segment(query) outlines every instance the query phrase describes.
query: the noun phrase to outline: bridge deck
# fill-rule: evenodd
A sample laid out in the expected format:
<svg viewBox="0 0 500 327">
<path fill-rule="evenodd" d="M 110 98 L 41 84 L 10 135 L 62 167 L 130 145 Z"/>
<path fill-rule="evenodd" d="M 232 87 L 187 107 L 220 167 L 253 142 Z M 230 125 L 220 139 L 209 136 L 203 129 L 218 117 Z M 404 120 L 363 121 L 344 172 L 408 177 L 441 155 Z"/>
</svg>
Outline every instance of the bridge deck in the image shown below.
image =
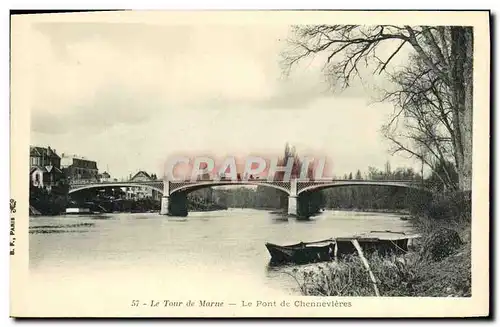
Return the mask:
<svg viewBox="0 0 500 327">
<path fill-rule="evenodd" d="M 422 188 L 421 181 L 409 180 L 360 180 L 330 179 L 312 180 L 308 181 L 299 179 L 288 182 L 284 181 L 269 181 L 265 179 L 253 179 L 249 180 L 209 180 L 189 181 L 170 181 L 166 188 L 163 180 L 149 181 L 135 181 L 84 183 L 74 183 L 70 184 L 70 193 L 85 189 L 101 187 L 126 187 L 147 186 L 162 192 L 168 190 L 169 194 L 182 190 L 195 189 L 210 186 L 247 185 L 265 185 L 279 189 L 291 194 L 296 194 L 332 186 L 364 185 L 405 187 L 418 188 Z"/>
</svg>

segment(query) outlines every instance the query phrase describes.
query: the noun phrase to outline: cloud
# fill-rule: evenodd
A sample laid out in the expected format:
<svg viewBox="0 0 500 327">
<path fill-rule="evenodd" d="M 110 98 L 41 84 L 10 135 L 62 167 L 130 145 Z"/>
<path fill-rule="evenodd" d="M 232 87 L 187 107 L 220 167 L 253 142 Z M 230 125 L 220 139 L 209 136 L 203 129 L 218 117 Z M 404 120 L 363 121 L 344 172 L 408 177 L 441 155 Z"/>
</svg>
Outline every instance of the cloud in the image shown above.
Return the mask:
<svg viewBox="0 0 500 327">
<path fill-rule="evenodd" d="M 110 127 L 123 124 L 128 125 L 140 124 L 148 121 L 154 118 L 160 111 L 165 110 L 165 104 L 161 103 L 158 96 L 154 94 L 141 93 L 119 85 L 113 85 L 98 90 L 93 97 L 91 97 L 84 102 L 66 108 L 62 111 L 54 112 L 37 107 L 33 110 L 32 119 L 32 129 L 34 132 L 50 134 L 59 134 L 84 129 L 90 132 L 99 132 Z"/>
<path fill-rule="evenodd" d="M 273 28 L 236 26 L 230 29 L 220 26 L 192 26 L 158 27 L 141 24 L 91 24 L 45 23 L 36 26 L 36 41 L 33 45 L 33 52 L 38 54 L 33 62 L 33 84 L 34 98 L 32 112 L 32 125 L 35 132 L 57 134 L 83 128 L 94 130 L 111 127 L 116 124 L 139 124 L 155 118 L 159 112 L 174 108 L 178 110 L 197 108 L 231 110 L 236 107 L 255 109 L 284 108 L 288 109 L 305 107 L 312 101 L 324 95 L 324 87 L 318 84 L 318 76 L 310 72 L 302 73 L 298 79 L 281 79 L 278 60 L 280 46 L 279 37 L 286 27 Z M 275 37 L 261 38 L 263 32 L 276 33 Z"/>
</svg>

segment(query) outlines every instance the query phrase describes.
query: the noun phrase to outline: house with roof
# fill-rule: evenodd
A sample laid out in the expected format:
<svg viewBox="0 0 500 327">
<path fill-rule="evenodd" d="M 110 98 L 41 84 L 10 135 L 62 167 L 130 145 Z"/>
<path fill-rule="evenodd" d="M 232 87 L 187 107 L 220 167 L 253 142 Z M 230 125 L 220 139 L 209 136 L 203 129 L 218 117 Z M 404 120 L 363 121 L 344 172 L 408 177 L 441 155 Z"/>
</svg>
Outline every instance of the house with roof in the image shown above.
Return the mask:
<svg viewBox="0 0 500 327">
<path fill-rule="evenodd" d="M 35 166 L 52 166 L 56 167 L 60 169 L 61 161 L 61 157 L 57 154 L 55 149 L 52 149 L 49 145 L 47 148 L 35 146 L 30 146 L 30 167 Z"/>
<path fill-rule="evenodd" d="M 107 172 L 106 171 L 104 172 L 103 173 L 98 175 L 100 181 L 103 182 L 107 182 L 111 181 L 111 175 Z"/>
<path fill-rule="evenodd" d="M 40 188 L 45 188 L 49 190 L 54 186 L 64 181 L 64 174 L 60 167 L 61 161 L 61 157 L 57 154 L 55 150 L 48 147 L 47 148 L 35 146 L 30 146 L 30 173 L 29 171 L 31 185 Z"/>
<path fill-rule="evenodd" d="M 150 198 L 156 200 L 161 200 L 161 193 L 149 187 L 143 186 L 135 186 L 131 187 L 124 188 L 125 193 L 126 191 L 127 198 L 132 199 L 141 199 Z M 155 174 L 149 174 L 144 171 L 139 171 L 133 176 L 129 178 L 130 183 L 131 182 L 152 181 L 157 179 Z"/>
</svg>

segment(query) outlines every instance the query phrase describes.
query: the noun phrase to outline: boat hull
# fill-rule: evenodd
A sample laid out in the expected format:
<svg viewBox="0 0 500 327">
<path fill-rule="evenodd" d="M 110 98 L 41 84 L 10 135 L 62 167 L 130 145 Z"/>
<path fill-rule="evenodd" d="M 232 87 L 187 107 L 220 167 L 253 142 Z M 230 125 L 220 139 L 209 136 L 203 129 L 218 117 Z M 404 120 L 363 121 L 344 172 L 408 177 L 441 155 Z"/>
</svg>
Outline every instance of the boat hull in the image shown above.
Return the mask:
<svg viewBox="0 0 500 327">
<path fill-rule="evenodd" d="M 287 263 L 291 262 L 299 264 L 304 263 L 327 261 L 334 259 L 334 242 L 327 245 L 319 246 L 307 246 L 304 244 L 299 244 L 288 246 L 282 246 L 270 243 L 266 243 L 266 247 L 271 256 L 271 263 Z"/>
<path fill-rule="evenodd" d="M 376 252 L 380 255 L 385 256 L 391 254 L 400 254 L 408 252 L 408 245 L 410 237 L 391 239 L 369 238 L 362 238 L 355 237 L 351 238 L 339 238 L 320 245 L 313 245 L 305 243 L 301 243 L 283 246 L 270 243 L 265 244 L 268 251 L 271 257 L 271 263 L 294 263 L 299 264 L 329 261 L 344 258 L 351 255 L 355 255 L 358 253 L 352 241 L 357 240 L 364 253 L 369 255 Z"/>
<path fill-rule="evenodd" d="M 91 212 L 92 211 L 88 208 L 66 208 L 65 213 L 65 214 L 69 215 L 74 214 L 90 214 Z"/>
<path fill-rule="evenodd" d="M 408 252 L 408 239 L 396 239 L 392 240 L 388 239 L 387 240 L 381 239 L 368 239 L 356 238 L 361 248 L 365 254 L 371 254 L 376 252 L 380 255 L 385 256 L 391 254 L 400 254 Z M 353 239 L 336 239 L 336 247 L 337 257 L 341 258 L 350 255 L 358 254 L 355 247 L 352 242 Z"/>
</svg>

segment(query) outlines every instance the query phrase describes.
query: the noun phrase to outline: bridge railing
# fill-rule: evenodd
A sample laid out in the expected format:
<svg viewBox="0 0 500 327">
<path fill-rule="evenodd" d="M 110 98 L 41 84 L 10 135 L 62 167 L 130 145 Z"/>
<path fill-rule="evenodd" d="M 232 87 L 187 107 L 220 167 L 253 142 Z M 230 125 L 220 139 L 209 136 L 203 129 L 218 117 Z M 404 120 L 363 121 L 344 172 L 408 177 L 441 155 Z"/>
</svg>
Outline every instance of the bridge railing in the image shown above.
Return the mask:
<svg viewBox="0 0 500 327">
<path fill-rule="evenodd" d="M 71 180 L 70 182 L 69 180 L 69 185 L 80 185 L 93 184 L 97 184 L 101 182 L 97 180 Z"/>
<path fill-rule="evenodd" d="M 410 180 L 400 179 L 310 179 L 308 182 L 328 183 L 333 182 L 378 182 L 397 183 L 395 182 L 404 183 L 421 183 L 421 180 L 414 179 Z M 235 180 L 225 179 L 217 180 L 213 179 L 209 180 L 198 180 L 194 181 L 190 180 L 174 181 L 169 181 L 176 183 L 200 183 L 207 182 L 205 183 L 216 182 L 231 182 L 235 183 L 248 182 L 285 182 L 282 180 L 275 180 L 269 181 L 265 178 L 258 179 L 257 177 L 253 179 L 243 180 Z M 69 184 L 72 185 L 102 184 L 115 184 L 119 183 L 136 184 L 140 184 L 156 182 L 163 182 L 163 180 L 139 181 L 99 181 L 81 180 L 76 181 L 70 181 Z M 304 180 L 296 179 L 299 182 L 307 182 Z"/>
<path fill-rule="evenodd" d="M 179 183 L 188 183 L 211 182 L 248 182 L 246 181 L 253 182 L 289 182 L 292 180 L 276 180 L 268 181 L 267 178 L 255 178 L 253 179 L 240 179 L 236 180 L 226 179 L 213 179 L 193 180 L 189 179 L 185 180 L 170 180 L 170 182 Z M 356 182 L 357 181 L 361 182 L 365 181 L 378 182 L 420 182 L 420 179 L 410 179 L 412 180 L 404 179 L 326 179 L 328 178 L 316 179 L 302 180 L 298 178 L 297 179 L 298 182 L 306 181 L 311 182 L 321 182 L 344 181 L 342 182 L 348 181 L 352 181 Z"/>
<path fill-rule="evenodd" d="M 87 185 L 92 184 L 90 185 L 103 184 L 103 185 L 110 184 L 141 184 L 159 182 L 164 182 L 161 180 L 154 180 L 150 181 L 73 181 L 68 184 L 71 185 Z"/>
<path fill-rule="evenodd" d="M 421 180 L 413 179 L 410 180 L 406 179 L 328 179 L 330 180 L 325 179 L 322 179 L 318 180 L 312 180 L 310 181 L 317 182 L 368 182 L 379 182 L 384 183 L 382 182 L 393 183 L 399 182 L 402 183 L 417 183 L 421 182 Z"/>
</svg>

